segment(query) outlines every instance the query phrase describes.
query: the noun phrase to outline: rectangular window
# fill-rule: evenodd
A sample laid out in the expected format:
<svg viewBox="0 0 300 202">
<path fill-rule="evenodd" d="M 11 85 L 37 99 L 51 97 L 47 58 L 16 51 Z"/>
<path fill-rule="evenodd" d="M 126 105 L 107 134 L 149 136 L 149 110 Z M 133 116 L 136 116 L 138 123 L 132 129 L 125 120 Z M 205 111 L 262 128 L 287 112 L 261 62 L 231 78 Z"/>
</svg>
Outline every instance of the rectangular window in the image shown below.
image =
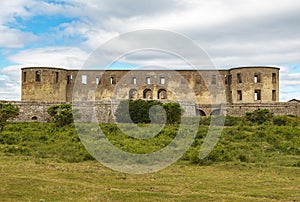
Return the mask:
<svg viewBox="0 0 300 202">
<path fill-rule="evenodd" d="M 276 90 L 272 90 L 272 101 L 276 101 Z"/>
<path fill-rule="evenodd" d="M 136 77 L 132 77 L 132 84 L 135 85 L 137 84 L 137 78 Z"/>
<path fill-rule="evenodd" d="M 67 84 L 70 84 L 72 80 L 72 75 L 68 75 L 67 78 Z"/>
<path fill-rule="evenodd" d="M 254 100 L 261 100 L 261 90 L 255 90 L 254 95 Z"/>
<path fill-rule="evenodd" d="M 59 81 L 59 72 L 55 72 L 55 83 L 58 83 Z"/>
<path fill-rule="evenodd" d="M 212 75 L 211 85 L 212 84 L 216 84 L 217 82 L 217 80 L 216 75 Z"/>
<path fill-rule="evenodd" d="M 151 84 L 151 77 L 146 77 L 146 84 Z"/>
<path fill-rule="evenodd" d="M 225 75 L 225 84 L 229 84 L 230 86 L 232 79 L 232 75 Z"/>
<path fill-rule="evenodd" d="M 25 71 L 23 74 L 23 82 L 26 82 L 27 78 L 27 73 Z"/>
<path fill-rule="evenodd" d="M 87 75 L 82 75 L 82 84 L 87 84 Z"/>
<path fill-rule="evenodd" d="M 241 73 L 237 73 L 237 83 L 242 83 L 242 78 Z"/>
<path fill-rule="evenodd" d="M 100 83 L 100 77 L 96 77 L 96 85 L 99 85 Z"/>
<path fill-rule="evenodd" d="M 160 84 L 165 85 L 165 77 L 160 77 Z"/>
<path fill-rule="evenodd" d="M 238 101 L 242 100 L 242 91 L 241 90 L 237 90 L 237 100 L 240 100 Z"/>
<path fill-rule="evenodd" d="M 276 82 L 276 73 L 272 73 L 272 83 L 275 84 Z"/>
<path fill-rule="evenodd" d="M 115 76 L 111 76 L 110 79 L 110 83 L 111 85 L 115 85 L 117 83 L 116 78 Z"/>
<path fill-rule="evenodd" d="M 201 76 L 200 75 L 196 75 L 196 84 L 201 84 Z"/>
<path fill-rule="evenodd" d="M 41 81 L 41 77 L 40 73 L 41 75 L 40 71 L 36 71 L 35 74 L 35 80 L 36 82 L 40 82 Z"/>
<path fill-rule="evenodd" d="M 254 76 L 254 83 L 260 83 L 261 82 L 261 78 L 260 73 L 255 73 Z"/>
</svg>

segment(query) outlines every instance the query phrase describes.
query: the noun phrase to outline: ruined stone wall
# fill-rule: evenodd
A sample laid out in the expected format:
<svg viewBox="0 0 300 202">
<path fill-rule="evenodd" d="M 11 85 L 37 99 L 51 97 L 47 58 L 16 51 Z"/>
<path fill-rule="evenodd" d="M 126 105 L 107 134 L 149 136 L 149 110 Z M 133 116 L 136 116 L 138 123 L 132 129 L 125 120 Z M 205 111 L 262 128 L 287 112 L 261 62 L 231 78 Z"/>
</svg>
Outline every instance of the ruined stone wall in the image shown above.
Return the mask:
<svg viewBox="0 0 300 202">
<path fill-rule="evenodd" d="M 150 70 L 136 70 L 132 71 L 124 70 L 112 70 L 108 71 L 90 70 L 85 70 L 79 71 L 73 70 L 68 72 L 68 77 L 73 79 L 67 81 L 67 99 L 69 102 L 74 101 L 104 101 L 130 99 L 145 99 L 183 101 L 198 103 L 225 102 L 231 99 L 226 97 L 230 94 L 225 90 L 224 79 L 228 72 L 227 70 L 217 71 L 213 71 L 209 70 L 205 71 L 177 70 L 178 71 Z M 213 77 L 215 79 L 215 83 L 211 82 Z"/>
<path fill-rule="evenodd" d="M 268 109 L 275 115 L 280 116 L 289 115 L 293 115 L 299 117 L 300 117 L 300 103 L 299 103 L 277 102 L 279 103 L 245 103 L 228 105 L 226 109 L 227 113 L 227 115 L 236 116 L 244 116 L 246 112 L 251 112 L 259 108 L 264 109 Z"/>
<path fill-rule="evenodd" d="M 204 115 L 208 116 L 212 114 L 226 114 L 232 116 L 244 116 L 246 112 L 251 112 L 259 108 L 263 109 L 266 108 L 268 109 L 276 115 L 282 116 L 285 115 L 292 115 L 300 117 L 300 103 L 279 102 L 277 103 L 241 103 L 226 105 L 227 104 L 204 105 L 196 105 L 193 103 L 184 102 L 180 103 L 184 110 L 184 116 L 189 116 Z M 73 103 L 73 108 L 79 109 L 79 111 L 82 115 L 80 122 L 89 122 L 114 123 L 114 114 L 120 101 L 99 101 L 97 102 L 83 102 Z M 20 108 L 20 115 L 13 121 L 24 122 L 35 122 L 33 121 L 45 122 L 51 119 L 47 112 L 47 109 L 51 106 L 55 104 L 61 104 L 63 103 L 47 102 L 9 102 Z M 200 109 L 204 114 L 198 114 Z"/>
<path fill-rule="evenodd" d="M 192 102 L 200 104 L 235 103 L 270 103 L 278 101 L 279 89 L 279 69 L 272 67 L 244 67 L 234 68 L 227 70 L 156 70 L 85 70 L 68 70 L 56 68 L 43 68 L 33 67 L 33 68 L 22 68 L 22 101 L 62 102 L 83 101 L 104 101 L 128 99 L 148 99 Z M 256 90 L 259 93 L 255 96 Z M 36 78 L 39 73 L 39 79 Z M 275 80 L 272 76 L 275 75 Z"/>
</svg>

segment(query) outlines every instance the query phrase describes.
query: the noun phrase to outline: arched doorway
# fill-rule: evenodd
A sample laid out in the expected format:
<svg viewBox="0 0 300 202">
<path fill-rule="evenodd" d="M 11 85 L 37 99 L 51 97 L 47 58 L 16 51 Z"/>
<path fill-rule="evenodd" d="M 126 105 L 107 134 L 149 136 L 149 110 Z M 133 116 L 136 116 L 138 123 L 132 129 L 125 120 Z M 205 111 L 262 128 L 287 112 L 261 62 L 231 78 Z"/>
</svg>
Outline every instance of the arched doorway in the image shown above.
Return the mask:
<svg viewBox="0 0 300 202">
<path fill-rule="evenodd" d="M 136 89 L 131 89 L 129 92 L 129 99 L 137 99 L 138 98 L 138 94 Z"/>
<path fill-rule="evenodd" d="M 206 114 L 203 110 L 199 109 L 196 109 L 196 115 L 199 116 L 206 116 Z"/>
<path fill-rule="evenodd" d="M 152 99 L 153 95 L 152 97 L 152 90 L 147 88 L 147 90 L 146 88 L 143 92 L 143 98 L 146 99 Z"/>
<path fill-rule="evenodd" d="M 157 98 L 158 96 L 158 99 L 167 99 L 167 91 L 164 89 L 159 89 L 158 94 Z"/>
<path fill-rule="evenodd" d="M 220 111 L 221 113 L 220 109 L 216 109 L 212 111 L 210 115 L 212 116 L 215 115 L 220 115 Z"/>
</svg>

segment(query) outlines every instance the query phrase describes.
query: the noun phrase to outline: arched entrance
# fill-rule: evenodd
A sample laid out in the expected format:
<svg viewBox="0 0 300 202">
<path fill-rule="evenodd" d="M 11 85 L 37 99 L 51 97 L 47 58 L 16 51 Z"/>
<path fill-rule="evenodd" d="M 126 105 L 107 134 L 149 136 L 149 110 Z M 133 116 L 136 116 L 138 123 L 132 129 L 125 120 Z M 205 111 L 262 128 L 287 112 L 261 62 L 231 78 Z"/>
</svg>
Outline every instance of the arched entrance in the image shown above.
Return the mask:
<svg viewBox="0 0 300 202">
<path fill-rule="evenodd" d="M 164 89 L 159 89 L 157 98 L 160 99 L 167 99 L 167 91 Z"/>
<path fill-rule="evenodd" d="M 129 92 L 129 99 L 137 99 L 138 98 L 138 94 L 136 89 L 131 89 Z"/>
<path fill-rule="evenodd" d="M 210 115 L 212 116 L 215 115 L 220 115 L 220 111 L 221 113 L 220 109 L 216 109 L 212 111 Z"/>
<path fill-rule="evenodd" d="M 203 110 L 199 109 L 196 109 L 196 115 L 199 116 L 206 116 L 206 114 Z"/>
<path fill-rule="evenodd" d="M 143 92 L 143 98 L 146 99 L 152 99 L 153 98 L 152 94 L 152 90 L 147 88 L 147 90 L 146 88 Z"/>
</svg>

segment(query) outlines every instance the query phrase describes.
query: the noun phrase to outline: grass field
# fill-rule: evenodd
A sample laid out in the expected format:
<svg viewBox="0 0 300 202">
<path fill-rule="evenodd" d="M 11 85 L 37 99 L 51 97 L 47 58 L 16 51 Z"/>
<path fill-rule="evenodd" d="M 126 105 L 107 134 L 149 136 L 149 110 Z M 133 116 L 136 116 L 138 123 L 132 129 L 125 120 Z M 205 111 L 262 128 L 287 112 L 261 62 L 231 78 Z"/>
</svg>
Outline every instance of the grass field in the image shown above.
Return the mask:
<svg viewBox="0 0 300 202">
<path fill-rule="evenodd" d="M 102 166 L 98 163 L 94 161 L 89 161 L 78 163 L 69 163 L 37 162 L 31 158 L 20 156 L 9 157 L 5 156 L 0 156 L 0 162 L 1 186 L 0 191 L 1 201 L 223 201 L 296 201 L 300 200 L 300 169 L 296 167 L 292 167 L 272 166 L 262 167 L 250 164 L 238 163 L 222 163 L 209 166 L 204 166 L 192 165 L 186 162 L 181 161 L 159 172 L 145 175 L 133 175 L 116 172 Z"/>
<path fill-rule="evenodd" d="M 110 170 L 94 160 L 83 147 L 73 126 L 58 128 L 49 123 L 10 123 L 0 135 L 0 201 L 154 201 L 300 201 L 300 150 L 299 119 L 280 126 L 270 123 L 262 125 L 238 123 L 227 124 L 217 145 L 213 151 L 206 159 L 199 161 L 196 157 L 207 129 L 205 124 L 201 126 L 191 149 L 176 163 L 158 172 L 141 175 L 126 174 Z M 145 153 L 158 149 L 169 143 L 176 130 L 176 126 L 168 126 L 155 138 L 147 142 L 129 138 L 119 132 L 114 125 L 104 125 L 102 130 L 107 130 L 109 139 L 117 146 L 130 152 Z"/>
</svg>

